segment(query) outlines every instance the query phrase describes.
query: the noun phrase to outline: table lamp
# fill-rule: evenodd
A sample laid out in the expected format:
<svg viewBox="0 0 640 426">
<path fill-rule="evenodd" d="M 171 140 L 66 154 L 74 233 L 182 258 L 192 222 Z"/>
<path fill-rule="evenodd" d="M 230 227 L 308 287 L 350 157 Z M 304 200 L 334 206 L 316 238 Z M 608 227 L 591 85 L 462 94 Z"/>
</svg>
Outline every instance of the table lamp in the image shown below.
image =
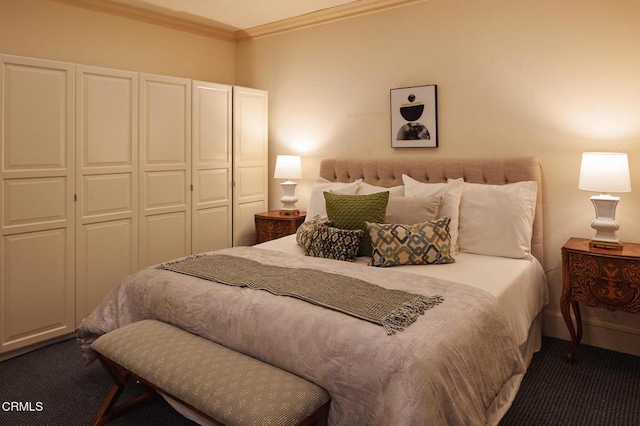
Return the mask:
<svg viewBox="0 0 640 426">
<path fill-rule="evenodd" d="M 590 197 L 596 212 L 596 218 L 591 222 L 591 227 L 596 230 L 596 234 L 590 242 L 590 247 L 622 250 L 622 246 L 615 233 L 619 228 L 619 224 L 615 219 L 615 210 L 620 198 L 609 194 L 610 192 L 618 193 L 631 191 L 629 168 L 627 154 L 623 153 L 601 152 L 583 152 L 578 187 L 581 190 L 601 193 Z"/>
<path fill-rule="evenodd" d="M 280 214 L 285 215 L 299 214 L 299 209 L 297 209 L 295 203 L 299 200 L 295 195 L 296 182 L 291 179 L 301 179 L 301 160 L 300 156 L 286 155 L 278 155 L 276 161 L 274 177 L 276 179 L 286 179 L 281 185 L 284 194 L 281 199 L 283 205 L 280 211 Z"/>
</svg>

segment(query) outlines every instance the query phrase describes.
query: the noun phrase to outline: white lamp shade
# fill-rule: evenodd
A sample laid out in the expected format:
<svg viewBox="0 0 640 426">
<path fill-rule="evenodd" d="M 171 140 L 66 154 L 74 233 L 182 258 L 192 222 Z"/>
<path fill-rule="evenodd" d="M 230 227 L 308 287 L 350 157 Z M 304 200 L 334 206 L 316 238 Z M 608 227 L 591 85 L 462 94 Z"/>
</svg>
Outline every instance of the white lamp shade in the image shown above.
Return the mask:
<svg viewBox="0 0 640 426">
<path fill-rule="evenodd" d="M 578 187 L 581 190 L 604 193 L 612 193 L 630 192 L 631 190 L 629 167 L 627 154 L 623 153 L 601 152 L 583 152 Z"/>
<path fill-rule="evenodd" d="M 300 156 L 286 155 L 278 155 L 276 161 L 275 169 L 274 178 L 279 179 L 301 179 L 301 160 Z"/>
</svg>

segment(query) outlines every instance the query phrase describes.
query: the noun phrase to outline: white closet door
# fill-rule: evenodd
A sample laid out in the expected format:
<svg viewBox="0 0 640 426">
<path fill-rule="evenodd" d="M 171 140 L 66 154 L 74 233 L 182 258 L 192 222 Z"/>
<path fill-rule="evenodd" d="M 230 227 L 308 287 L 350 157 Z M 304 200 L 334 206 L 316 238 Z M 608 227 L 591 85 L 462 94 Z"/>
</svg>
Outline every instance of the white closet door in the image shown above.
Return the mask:
<svg viewBox="0 0 640 426">
<path fill-rule="evenodd" d="M 2 128 L 0 156 L 2 185 L 0 202 L 2 238 L 0 249 L 1 268 L 0 279 L 0 354 L 5 352 L 74 332 L 74 260 L 73 255 L 74 233 L 73 201 L 74 87 L 74 66 L 70 64 L 0 55 L 1 77 L 0 91 Z"/>
<path fill-rule="evenodd" d="M 193 113 L 192 122 L 192 182 L 193 186 L 192 199 L 192 252 L 197 253 L 230 247 L 232 243 L 231 227 L 232 223 L 232 189 L 231 185 L 232 169 L 231 122 L 232 86 L 196 81 L 192 81 Z"/>
<path fill-rule="evenodd" d="M 186 255 L 191 254 L 191 194 L 190 189 L 191 167 L 191 80 L 180 78 L 144 74 L 140 74 L 140 228 L 139 267 L 144 267 Z"/>
<path fill-rule="evenodd" d="M 233 246 L 252 245 L 256 243 L 254 214 L 266 211 L 268 207 L 268 167 L 267 163 L 268 151 L 268 96 L 266 91 L 241 87 L 234 87 L 233 106 L 233 164 L 234 195 L 233 218 Z"/>
<path fill-rule="evenodd" d="M 77 324 L 124 278 L 137 269 L 138 171 L 138 73 L 84 66 L 78 66 L 76 72 L 76 222 L 76 320 Z"/>
</svg>

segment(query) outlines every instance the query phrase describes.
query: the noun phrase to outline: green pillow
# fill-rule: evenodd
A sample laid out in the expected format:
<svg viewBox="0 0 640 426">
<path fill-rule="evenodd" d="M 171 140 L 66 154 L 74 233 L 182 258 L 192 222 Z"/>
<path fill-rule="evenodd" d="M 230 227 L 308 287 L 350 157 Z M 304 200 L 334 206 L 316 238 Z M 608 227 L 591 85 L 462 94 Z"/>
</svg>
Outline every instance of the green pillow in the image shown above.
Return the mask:
<svg viewBox="0 0 640 426">
<path fill-rule="evenodd" d="M 366 231 L 366 222 L 384 222 L 386 214 L 386 209 L 389 197 L 389 191 L 376 193 L 367 195 L 344 195 L 325 192 L 324 193 L 328 218 L 331 222 L 333 227 L 352 230 L 361 230 Z M 357 256 L 372 256 L 372 245 L 370 235 L 365 231 L 358 252 Z"/>
</svg>

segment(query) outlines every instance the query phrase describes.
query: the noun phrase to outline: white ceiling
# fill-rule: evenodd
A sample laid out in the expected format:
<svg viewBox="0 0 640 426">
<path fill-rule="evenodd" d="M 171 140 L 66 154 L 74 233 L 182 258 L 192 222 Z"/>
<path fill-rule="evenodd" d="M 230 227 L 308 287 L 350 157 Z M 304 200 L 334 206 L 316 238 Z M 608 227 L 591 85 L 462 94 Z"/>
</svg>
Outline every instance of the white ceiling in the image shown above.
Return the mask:
<svg viewBox="0 0 640 426">
<path fill-rule="evenodd" d="M 207 25 L 211 25 L 230 30 L 243 30 L 291 18 L 322 10 L 355 2 L 355 0 L 111 0 L 112 2 L 147 10 Z"/>
</svg>

